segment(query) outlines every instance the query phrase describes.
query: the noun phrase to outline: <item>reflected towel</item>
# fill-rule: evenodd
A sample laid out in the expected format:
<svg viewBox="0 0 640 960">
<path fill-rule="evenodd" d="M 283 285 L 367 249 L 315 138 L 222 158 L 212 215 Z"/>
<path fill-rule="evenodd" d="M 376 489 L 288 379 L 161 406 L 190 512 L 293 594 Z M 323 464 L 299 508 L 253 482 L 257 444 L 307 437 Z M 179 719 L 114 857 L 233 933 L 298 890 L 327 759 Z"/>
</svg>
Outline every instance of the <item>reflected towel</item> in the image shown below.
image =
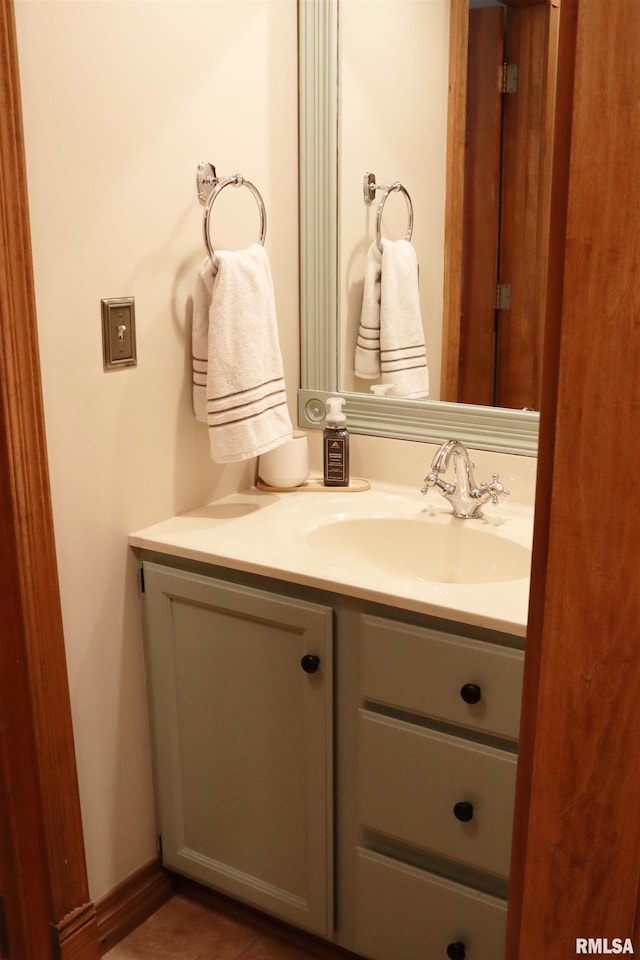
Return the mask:
<svg viewBox="0 0 640 960">
<path fill-rule="evenodd" d="M 292 426 L 288 410 L 270 266 L 264 248 L 257 243 L 245 250 L 236 252 L 218 251 L 212 261 L 207 257 L 198 271 L 194 301 L 192 341 L 193 371 L 193 403 L 196 418 L 208 424 L 211 458 L 218 463 L 246 460 L 271 450 L 292 437 Z"/>
<path fill-rule="evenodd" d="M 369 249 L 366 256 L 362 307 L 355 352 L 354 367 L 356 376 L 365 379 L 377 379 L 380 375 L 380 309 L 381 287 L 381 253 L 375 241 Z"/>
<path fill-rule="evenodd" d="M 382 238 L 382 253 L 375 241 L 370 247 L 366 258 L 362 311 L 355 352 L 355 374 L 363 379 L 375 379 L 381 376 L 382 382 L 391 386 L 389 395 L 423 399 L 429 395 L 429 379 L 419 295 L 417 258 L 412 244 L 406 240 L 390 241 Z"/>
<path fill-rule="evenodd" d="M 426 398 L 429 394 L 429 380 L 423 324 L 420 307 L 417 258 L 413 245 L 407 240 L 390 241 L 383 238 L 380 316 L 380 364 L 383 383 L 393 384 L 392 395 L 410 398 Z"/>
</svg>

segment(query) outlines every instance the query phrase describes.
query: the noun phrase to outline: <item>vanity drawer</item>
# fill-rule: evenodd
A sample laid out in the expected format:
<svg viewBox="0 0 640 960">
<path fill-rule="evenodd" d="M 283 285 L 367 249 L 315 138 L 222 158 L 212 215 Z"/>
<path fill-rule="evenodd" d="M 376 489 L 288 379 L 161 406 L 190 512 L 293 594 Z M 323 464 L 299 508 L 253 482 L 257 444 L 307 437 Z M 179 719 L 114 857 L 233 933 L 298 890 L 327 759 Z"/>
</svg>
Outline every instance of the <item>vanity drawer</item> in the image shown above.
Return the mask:
<svg viewBox="0 0 640 960">
<path fill-rule="evenodd" d="M 361 824 L 367 828 L 502 877 L 508 877 L 515 789 L 516 757 L 507 752 L 362 710 L 360 716 L 359 812 Z"/>
<path fill-rule="evenodd" d="M 362 651 L 361 694 L 363 698 L 491 734 L 517 740 L 519 731 L 520 709 L 524 656 L 522 652 L 487 642 L 450 635 L 433 630 L 400 623 L 364 614 L 361 621 Z M 465 702 L 464 696 L 473 700 L 479 695 L 477 702 Z"/>
<path fill-rule="evenodd" d="M 460 956 L 468 960 L 498 960 L 504 956 L 504 948 L 507 906 L 504 901 L 369 851 L 358 849 L 356 871 L 357 897 L 356 952 L 377 960 L 447 960 L 447 947 L 457 943 Z"/>
</svg>

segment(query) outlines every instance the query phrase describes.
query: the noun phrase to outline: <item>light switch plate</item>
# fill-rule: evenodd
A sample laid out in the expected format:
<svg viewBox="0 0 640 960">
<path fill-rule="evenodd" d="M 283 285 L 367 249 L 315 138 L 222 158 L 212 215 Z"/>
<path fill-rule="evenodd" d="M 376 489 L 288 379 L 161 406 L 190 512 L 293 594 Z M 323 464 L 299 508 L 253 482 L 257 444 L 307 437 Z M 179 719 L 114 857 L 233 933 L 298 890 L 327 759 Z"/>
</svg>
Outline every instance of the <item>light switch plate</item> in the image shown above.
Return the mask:
<svg viewBox="0 0 640 960">
<path fill-rule="evenodd" d="M 103 357 L 105 370 L 126 366 L 133 366 L 137 365 L 135 327 L 135 308 L 134 297 L 128 298 L 113 298 L 101 300 L 102 313 Z"/>
</svg>

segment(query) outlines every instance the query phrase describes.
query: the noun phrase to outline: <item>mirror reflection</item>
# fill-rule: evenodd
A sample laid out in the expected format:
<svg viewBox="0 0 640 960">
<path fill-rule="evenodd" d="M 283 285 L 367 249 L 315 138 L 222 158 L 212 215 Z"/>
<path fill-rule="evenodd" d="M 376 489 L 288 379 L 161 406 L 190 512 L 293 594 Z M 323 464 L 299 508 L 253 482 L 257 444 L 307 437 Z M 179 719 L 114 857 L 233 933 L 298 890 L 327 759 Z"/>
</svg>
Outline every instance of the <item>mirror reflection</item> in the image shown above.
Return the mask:
<svg viewBox="0 0 640 960">
<path fill-rule="evenodd" d="M 479 94 L 479 83 L 467 64 L 471 11 L 467 0 L 303 0 L 299 6 L 300 48 L 300 194 L 301 388 L 299 392 L 299 424 L 304 427 L 322 426 L 327 397 L 340 393 L 352 432 L 438 443 L 454 435 L 468 447 L 535 456 L 539 422 L 536 393 L 519 387 L 509 399 L 498 389 L 496 320 L 499 279 L 501 324 L 510 349 L 511 384 L 539 383 L 540 351 L 530 346 L 540 342 L 545 300 L 555 53 L 559 11 L 556 0 L 508 0 L 496 8 L 521 23 L 514 33 L 519 84 L 514 114 L 521 134 L 508 160 L 515 186 L 501 204 L 501 226 L 486 224 L 476 202 L 486 199 L 481 178 L 465 192 L 465 158 L 470 173 L 482 173 L 480 153 L 467 148 L 467 86 Z M 429 398 L 371 394 L 371 386 L 384 387 L 381 379 L 356 376 L 355 351 L 360 325 L 367 256 L 376 237 L 379 190 L 371 204 L 363 202 L 363 181 L 368 172 L 379 184 L 401 183 L 410 197 L 414 215 L 412 240 L 419 271 L 420 310 L 429 376 Z M 381 229 L 386 240 L 397 242 L 407 235 L 405 196 L 396 190 L 387 197 Z M 434 16 L 425 35 L 407 28 L 408 18 Z M 513 339 L 514 317 L 527 316 L 521 328 L 531 331 L 521 340 Z M 497 74 L 513 74 L 498 63 L 486 89 L 497 89 Z M 487 280 L 479 267 L 489 250 L 494 260 Z M 496 246 L 510 232 L 516 244 Z M 482 370 L 480 389 L 473 381 L 475 370 Z"/>
<path fill-rule="evenodd" d="M 339 22 L 338 243 L 339 387 L 344 391 L 475 404 L 534 409 L 539 407 L 550 175 L 550 157 L 557 28 L 554 11 L 545 4 L 526 6 L 493 0 L 471 0 L 461 31 L 456 0 L 341 0 Z M 460 164 L 447 174 L 447 156 L 458 155 L 463 171 L 462 188 L 450 179 L 462 175 Z M 446 274 L 458 287 L 447 300 L 444 296 Z M 455 209 L 446 197 L 458 189 L 463 202 Z M 366 177 L 380 185 L 367 199 Z M 407 243 L 409 205 L 413 218 L 411 241 Z M 456 62 L 457 51 L 467 49 L 466 62 Z M 419 369 L 426 357 L 427 376 Z M 461 88 L 457 101 L 449 91 Z M 419 269 L 410 268 L 412 255 Z"/>
<path fill-rule="evenodd" d="M 386 395 L 440 399 L 443 297 L 450 0 L 419 2 L 411 0 L 342 0 L 340 5 L 339 110 L 339 192 L 340 388 L 367 394 L 373 384 L 386 384 Z M 378 185 L 401 184 L 402 190 L 377 189 L 368 204 L 364 195 L 364 176 L 370 172 Z M 410 209 L 414 213 L 410 251 L 406 239 Z M 415 364 L 423 360 L 425 347 L 428 377 Z M 374 306 L 378 306 L 378 339 L 375 335 Z M 381 233 L 383 250 L 379 250 L 378 227 Z"/>
<path fill-rule="evenodd" d="M 540 396 L 551 182 L 551 159 L 557 55 L 558 8 L 538 3 L 526 6 L 507 0 L 472 0 L 469 11 L 467 56 L 461 305 L 459 325 L 451 321 L 448 349 L 455 353 L 448 364 L 449 375 L 443 394 L 467 403 L 493 404 L 504 407 L 539 409 Z"/>
</svg>

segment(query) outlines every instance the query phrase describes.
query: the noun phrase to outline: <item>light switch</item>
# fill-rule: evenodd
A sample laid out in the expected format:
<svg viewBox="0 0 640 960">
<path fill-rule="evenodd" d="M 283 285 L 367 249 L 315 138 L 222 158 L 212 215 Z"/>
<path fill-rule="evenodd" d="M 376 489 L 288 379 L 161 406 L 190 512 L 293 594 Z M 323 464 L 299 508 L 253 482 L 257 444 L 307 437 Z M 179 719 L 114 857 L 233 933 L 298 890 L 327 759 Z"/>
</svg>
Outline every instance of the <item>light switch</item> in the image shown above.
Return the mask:
<svg viewBox="0 0 640 960">
<path fill-rule="evenodd" d="M 137 362 L 136 353 L 135 324 L 135 313 L 134 298 L 101 299 L 102 313 L 103 351 L 104 366 L 105 370 L 122 366 L 135 366 Z"/>
</svg>

